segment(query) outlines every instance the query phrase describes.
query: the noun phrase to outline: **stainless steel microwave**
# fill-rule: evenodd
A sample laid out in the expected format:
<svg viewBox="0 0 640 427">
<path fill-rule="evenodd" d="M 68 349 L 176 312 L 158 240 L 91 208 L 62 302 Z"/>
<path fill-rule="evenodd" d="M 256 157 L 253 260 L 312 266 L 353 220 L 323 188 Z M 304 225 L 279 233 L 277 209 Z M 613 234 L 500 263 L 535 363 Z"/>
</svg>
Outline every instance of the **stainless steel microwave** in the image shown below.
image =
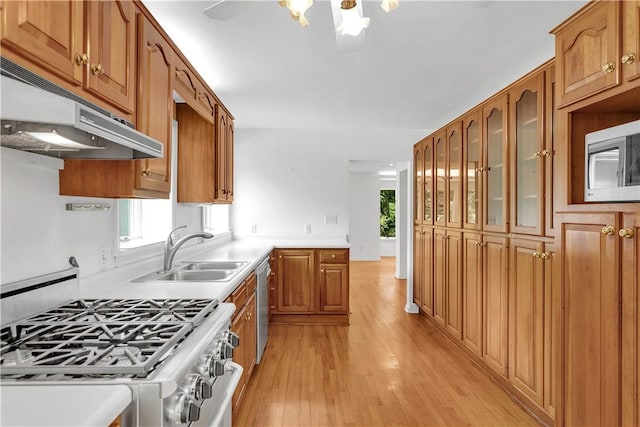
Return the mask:
<svg viewBox="0 0 640 427">
<path fill-rule="evenodd" d="M 585 135 L 585 201 L 600 202 L 640 202 L 640 120 L 590 133 Z"/>
</svg>

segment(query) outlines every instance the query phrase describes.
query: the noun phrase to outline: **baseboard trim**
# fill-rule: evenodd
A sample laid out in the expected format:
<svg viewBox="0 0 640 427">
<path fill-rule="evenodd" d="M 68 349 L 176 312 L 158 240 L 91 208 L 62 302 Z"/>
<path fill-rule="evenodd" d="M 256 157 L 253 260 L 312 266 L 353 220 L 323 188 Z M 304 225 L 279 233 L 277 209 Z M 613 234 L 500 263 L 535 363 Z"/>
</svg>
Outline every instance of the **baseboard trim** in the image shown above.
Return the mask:
<svg viewBox="0 0 640 427">
<path fill-rule="evenodd" d="M 350 261 L 356 261 L 354 262 L 363 261 L 381 261 L 381 258 L 379 257 L 352 257 L 351 256 Z"/>
<path fill-rule="evenodd" d="M 349 314 L 273 314 L 270 322 L 274 324 L 288 324 L 311 325 L 340 325 L 349 326 Z"/>
</svg>

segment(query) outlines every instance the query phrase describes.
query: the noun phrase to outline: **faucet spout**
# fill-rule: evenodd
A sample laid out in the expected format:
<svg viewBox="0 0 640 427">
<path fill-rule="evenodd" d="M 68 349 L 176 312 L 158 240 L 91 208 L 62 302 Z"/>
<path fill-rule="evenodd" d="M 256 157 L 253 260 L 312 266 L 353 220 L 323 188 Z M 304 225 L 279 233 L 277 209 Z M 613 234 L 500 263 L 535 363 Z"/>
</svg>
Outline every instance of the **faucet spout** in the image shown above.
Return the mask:
<svg viewBox="0 0 640 427">
<path fill-rule="evenodd" d="M 167 239 L 165 243 L 164 254 L 164 265 L 163 267 L 165 272 L 171 269 L 173 260 L 178 249 L 185 243 L 189 240 L 196 238 L 210 239 L 214 237 L 214 235 L 210 233 L 204 232 L 195 233 L 187 235 L 181 238 L 174 244 L 171 235 L 178 228 L 172 230 Z"/>
</svg>

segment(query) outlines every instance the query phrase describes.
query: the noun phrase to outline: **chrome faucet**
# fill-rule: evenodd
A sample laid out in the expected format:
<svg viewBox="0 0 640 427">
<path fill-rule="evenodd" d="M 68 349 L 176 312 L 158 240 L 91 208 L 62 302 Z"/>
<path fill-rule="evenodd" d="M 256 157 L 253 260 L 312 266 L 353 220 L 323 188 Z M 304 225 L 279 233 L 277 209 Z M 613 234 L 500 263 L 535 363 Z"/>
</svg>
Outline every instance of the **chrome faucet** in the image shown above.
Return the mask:
<svg viewBox="0 0 640 427">
<path fill-rule="evenodd" d="M 210 233 L 204 232 L 189 234 L 185 236 L 180 239 L 174 244 L 172 237 L 172 235 L 176 230 L 188 227 L 185 225 L 174 228 L 171 232 L 170 232 L 165 243 L 164 252 L 164 272 L 170 271 L 174 257 L 178 249 L 187 241 L 194 238 L 200 238 L 209 239 L 215 237 Z"/>
</svg>

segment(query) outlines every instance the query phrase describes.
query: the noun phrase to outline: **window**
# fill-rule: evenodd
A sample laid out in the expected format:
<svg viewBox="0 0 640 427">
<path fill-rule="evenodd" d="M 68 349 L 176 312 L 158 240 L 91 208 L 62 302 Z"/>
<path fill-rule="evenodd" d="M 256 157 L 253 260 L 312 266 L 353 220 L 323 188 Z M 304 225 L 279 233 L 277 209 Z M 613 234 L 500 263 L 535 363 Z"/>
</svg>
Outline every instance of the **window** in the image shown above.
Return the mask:
<svg viewBox="0 0 640 427">
<path fill-rule="evenodd" d="M 385 189 L 380 191 L 380 237 L 396 237 L 395 222 L 396 222 L 395 201 L 395 190 Z"/>
<path fill-rule="evenodd" d="M 210 205 L 202 207 L 203 230 L 214 234 L 218 234 L 230 231 L 229 226 L 229 205 Z"/>
<path fill-rule="evenodd" d="M 163 241 L 165 240 L 172 227 L 172 204 L 171 200 L 159 199 L 139 200 L 135 199 L 124 199 L 118 201 L 118 212 L 120 249 L 128 249 Z"/>
</svg>

